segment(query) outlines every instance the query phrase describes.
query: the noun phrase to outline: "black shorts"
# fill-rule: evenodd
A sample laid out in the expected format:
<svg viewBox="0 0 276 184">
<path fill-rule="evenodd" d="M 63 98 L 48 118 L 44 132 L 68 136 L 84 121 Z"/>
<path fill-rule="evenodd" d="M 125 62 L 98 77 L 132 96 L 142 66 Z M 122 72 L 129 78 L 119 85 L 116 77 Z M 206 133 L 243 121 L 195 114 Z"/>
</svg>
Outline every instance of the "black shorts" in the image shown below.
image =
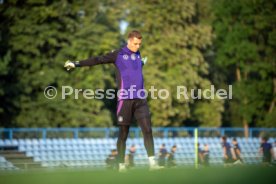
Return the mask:
<svg viewBox="0 0 276 184">
<path fill-rule="evenodd" d="M 128 99 L 126 100 L 122 100 L 118 101 L 117 108 L 117 119 L 118 125 L 130 125 L 133 117 L 134 116 L 136 120 L 138 120 L 142 118 L 146 118 L 150 117 L 150 113 L 148 105 L 146 99 Z"/>
</svg>

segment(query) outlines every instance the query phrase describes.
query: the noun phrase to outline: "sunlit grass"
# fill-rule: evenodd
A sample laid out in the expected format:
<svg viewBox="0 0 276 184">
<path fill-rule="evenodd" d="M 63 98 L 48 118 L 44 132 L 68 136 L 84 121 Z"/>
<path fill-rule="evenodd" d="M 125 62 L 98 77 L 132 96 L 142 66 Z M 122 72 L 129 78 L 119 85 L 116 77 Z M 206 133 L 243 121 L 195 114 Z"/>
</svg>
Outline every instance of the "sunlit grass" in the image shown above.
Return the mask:
<svg viewBox="0 0 276 184">
<path fill-rule="evenodd" d="M 241 184 L 266 183 L 275 183 L 276 179 L 275 180 L 276 167 L 271 167 L 241 166 L 239 167 L 235 167 L 225 168 L 221 167 L 205 168 L 193 169 L 195 168 L 185 168 L 165 169 L 158 171 L 148 171 L 148 169 L 136 169 L 129 171 L 126 173 L 119 173 L 116 171 L 81 169 L 62 169 L 23 171 L 0 171 L 0 184 L 78 184 L 83 183 L 98 184 L 102 183 L 111 184 L 180 184 L 192 184 L 196 183 L 211 184 L 228 184 L 232 183 L 236 184 L 241 183 Z"/>
</svg>

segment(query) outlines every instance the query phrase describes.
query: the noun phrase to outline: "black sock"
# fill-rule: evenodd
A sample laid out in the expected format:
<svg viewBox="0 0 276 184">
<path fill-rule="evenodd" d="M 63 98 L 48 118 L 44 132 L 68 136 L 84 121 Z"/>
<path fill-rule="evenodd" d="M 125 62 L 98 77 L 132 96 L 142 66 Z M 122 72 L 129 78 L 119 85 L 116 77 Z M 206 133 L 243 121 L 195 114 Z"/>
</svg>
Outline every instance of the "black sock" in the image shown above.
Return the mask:
<svg viewBox="0 0 276 184">
<path fill-rule="evenodd" d="M 153 156 L 154 156 L 154 145 L 152 131 L 151 127 L 151 123 L 150 118 L 143 118 L 138 120 L 138 124 L 140 125 L 143 135 L 144 139 L 144 144 L 147 151 L 148 157 Z"/>
<path fill-rule="evenodd" d="M 129 126 L 127 125 L 121 125 L 119 128 L 119 133 L 117 142 L 118 158 L 119 163 L 124 163 L 125 152 L 126 146 L 126 141 L 128 136 L 129 130 Z"/>
</svg>

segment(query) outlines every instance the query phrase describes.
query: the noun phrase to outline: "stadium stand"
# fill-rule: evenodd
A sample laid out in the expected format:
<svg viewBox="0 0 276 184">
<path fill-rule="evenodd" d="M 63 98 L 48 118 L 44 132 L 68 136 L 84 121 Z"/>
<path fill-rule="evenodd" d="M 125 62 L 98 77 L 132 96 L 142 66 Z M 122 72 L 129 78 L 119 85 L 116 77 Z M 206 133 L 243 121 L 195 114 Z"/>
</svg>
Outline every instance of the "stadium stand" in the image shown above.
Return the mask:
<svg viewBox="0 0 276 184">
<path fill-rule="evenodd" d="M 116 138 L 110 137 L 103 137 L 101 138 L 48 138 L 2 139 L 0 141 L 0 169 L 16 169 L 34 167 L 83 167 L 104 168 L 106 165 L 105 160 L 111 149 L 116 149 Z M 155 153 L 158 154 L 159 147 L 164 143 L 168 149 L 173 145 L 177 145 L 177 150 L 175 154 L 177 165 L 184 166 L 194 166 L 195 158 L 194 137 L 155 137 Z M 242 158 L 246 164 L 257 164 L 261 162 L 261 158 L 259 154 L 260 138 L 256 137 L 251 137 L 247 138 L 241 137 L 237 137 L 237 141 L 238 141 L 242 151 Z M 223 165 L 222 150 L 220 141 L 220 137 L 199 137 L 198 141 L 203 147 L 203 144 L 208 144 L 210 152 L 210 165 Z M 135 164 L 138 166 L 146 166 L 148 162 L 142 138 L 140 137 L 132 137 L 127 140 L 127 149 L 133 144 L 135 144 L 137 148 L 135 156 Z M 270 138 L 269 142 L 274 142 L 276 139 Z M 14 158 L 17 157 L 16 163 L 12 158 Z M 231 142 L 231 136 L 227 139 Z M 6 148 L 12 148 L 12 151 Z M 10 155 L 5 153 L 8 151 Z M 17 160 L 21 158 L 20 162 Z M 7 150 L 3 150 L 4 147 Z M 21 167 L 20 164 L 24 164 Z"/>
<path fill-rule="evenodd" d="M 4 157 L 0 156 L 0 170 L 15 170 L 19 168 L 16 167 L 11 163 L 7 161 Z"/>
<path fill-rule="evenodd" d="M 36 162 L 41 162 L 42 167 L 67 167 L 71 166 L 78 167 L 105 167 L 105 159 L 111 149 L 115 148 L 116 142 L 116 138 L 111 138 L 109 139 L 48 139 L 44 140 L 40 139 L 20 139 L 14 143 L 18 146 L 19 152 L 23 153 L 25 152 L 27 157 L 32 158 Z M 156 153 L 158 153 L 158 149 L 164 142 L 169 148 L 173 145 L 177 145 L 178 149 L 175 155 L 176 159 L 178 165 L 194 165 L 194 138 L 156 138 L 155 141 Z M 249 164 L 255 164 L 260 162 L 260 156 L 258 153 L 259 145 L 259 141 L 254 138 L 247 139 L 243 138 L 238 138 L 242 151 L 242 156 L 245 162 Z M 206 143 L 210 146 L 210 163 L 214 165 L 222 164 L 222 151 L 219 138 L 199 138 L 199 142 Z M 143 145 L 143 139 L 132 138 L 128 140 L 127 147 L 133 144 L 137 145 L 137 151 L 135 157 L 135 163 L 138 165 L 143 166 L 147 164 L 147 159 L 146 152 Z M 1 157 L 1 168 L 7 166 L 7 168 L 13 167 L 11 163 L 6 161 L 4 157 Z M 2 144 L 4 146 L 10 146 L 10 141 L 5 139 Z"/>
</svg>

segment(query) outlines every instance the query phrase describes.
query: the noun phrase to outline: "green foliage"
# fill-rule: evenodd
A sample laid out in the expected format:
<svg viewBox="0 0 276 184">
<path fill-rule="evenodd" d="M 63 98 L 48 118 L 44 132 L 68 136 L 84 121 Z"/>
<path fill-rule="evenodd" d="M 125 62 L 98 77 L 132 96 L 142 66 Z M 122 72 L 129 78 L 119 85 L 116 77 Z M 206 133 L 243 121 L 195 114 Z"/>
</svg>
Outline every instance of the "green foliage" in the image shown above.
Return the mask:
<svg viewBox="0 0 276 184">
<path fill-rule="evenodd" d="M 12 124 L 8 126 L 30 127 L 83 126 L 111 126 L 113 122 L 110 111 L 106 108 L 104 101 L 96 100 L 88 100 L 81 98 L 77 100 L 72 99 L 61 100 L 60 96 L 54 100 L 50 100 L 46 99 L 43 92 L 46 87 L 50 85 L 56 87 L 60 95 L 62 86 L 69 86 L 80 89 L 88 89 L 104 88 L 106 82 L 111 81 L 113 70 L 111 67 L 99 67 L 91 69 L 85 68 L 68 74 L 63 68 L 63 63 L 68 59 L 84 59 L 92 55 L 102 54 L 115 48 L 119 44 L 118 33 L 118 24 L 114 23 L 107 19 L 110 13 L 112 7 L 104 8 L 112 1 L 95 1 L 85 3 L 81 1 L 71 3 L 64 0 L 50 3 L 43 1 L 30 1 L 22 4 L 16 1 L 13 3 L 4 3 L 1 8 L 1 16 L 8 20 L 1 22 L 1 26 L 6 27 L 8 32 L 2 34 L 6 39 L 6 44 L 1 46 L 7 53 L 0 65 L 1 69 L 1 74 L 14 78 L 13 84 L 18 84 L 18 88 L 12 88 L 18 95 L 9 97 L 5 92 L 8 89 L 2 88 L 1 94 L 3 98 L 10 98 L 9 100 L 16 102 L 17 112 L 16 116 L 11 118 Z M 3 106 L 2 108 L 3 116 L 7 115 L 9 107 Z M 10 55 L 13 57 L 9 63 L 9 72 L 6 66 Z M 104 70 L 111 70 L 110 74 L 103 75 Z M 102 76 L 102 80 L 97 80 L 97 76 Z M 2 73 L 5 71 L 9 73 Z"/>
<path fill-rule="evenodd" d="M 63 69 L 63 65 L 66 60 L 81 60 L 93 56 L 100 55 L 120 47 L 127 35 L 120 35 L 120 21 L 128 21 L 127 31 L 134 29 L 140 30 L 143 35 L 143 45 L 141 49 L 141 54 L 148 57 L 148 61 L 144 68 L 145 85 L 148 90 L 152 86 L 158 89 L 169 89 L 170 97 L 164 100 L 149 99 L 153 126 L 213 126 L 218 127 L 222 125 L 239 126 L 245 122 L 251 125 L 273 127 L 275 117 L 276 95 L 276 64 L 275 57 L 276 39 L 274 5 L 274 1 L 256 0 L 230 1 L 224 0 L 181 0 L 172 2 L 162 0 L 120 1 L 108 0 L 78 1 L 12 0 L 0 4 L 0 101 L 0 127 L 48 127 L 113 126 L 115 121 L 116 100 L 110 100 L 84 99 L 81 91 L 78 100 L 71 96 L 62 101 L 61 96 L 62 86 L 71 86 L 76 89 L 103 89 L 116 88 L 115 81 L 115 68 L 111 65 L 103 65 L 91 68 L 87 67 L 81 68 L 68 72 Z M 213 83 L 217 88 L 226 88 L 229 84 L 233 84 L 233 100 L 198 100 L 177 98 L 177 86 L 186 86 L 188 90 L 195 89 L 209 89 Z M 58 92 L 57 98 L 50 100 L 44 97 L 44 89 L 48 86 L 55 86 Z"/>
<path fill-rule="evenodd" d="M 273 6 L 271 1 L 254 0 L 247 0 L 241 1 L 235 0 L 230 2 L 225 0 L 221 1 L 213 1 L 213 9 L 216 17 L 213 24 L 215 29 L 216 39 L 215 45 L 216 49 L 216 55 L 214 67 L 218 70 L 225 71 L 227 74 L 223 83 L 232 83 L 234 86 L 233 91 L 234 99 L 229 102 L 229 109 L 227 109 L 230 115 L 229 119 L 233 125 L 239 126 L 246 122 L 251 124 L 266 125 L 259 122 L 268 121 L 268 117 L 272 117 L 270 108 L 275 104 L 275 84 L 272 83 L 275 78 L 276 69 L 275 54 L 275 26 L 275 18 Z M 225 72 L 220 74 L 225 77 Z"/>
<path fill-rule="evenodd" d="M 212 122 L 214 126 L 220 126 L 221 120 L 222 102 L 216 103 L 205 101 L 201 102 L 190 98 L 189 100 L 181 99 L 177 99 L 177 86 L 186 86 L 188 90 L 201 88 L 202 89 L 210 88 L 211 83 L 207 77 L 208 73 L 208 65 L 204 58 L 204 53 L 212 43 L 212 30 L 211 26 L 200 22 L 200 17 L 198 11 L 198 1 L 189 1 L 183 0 L 172 3 L 169 1 L 163 1 L 130 1 L 129 12 L 127 19 L 130 25 L 129 29 L 139 28 L 144 35 L 142 54 L 148 56 L 149 60 L 148 64 L 144 68 L 146 85 L 149 89 L 152 84 L 158 89 L 169 89 L 171 96 L 165 100 L 151 100 L 150 103 L 153 124 L 157 126 L 180 126 L 185 125 L 186 120 L 191 119 L 203 126 L 209 126 Z M 211 110 L 212 113 L 206 112 Z"/>
</svg>

